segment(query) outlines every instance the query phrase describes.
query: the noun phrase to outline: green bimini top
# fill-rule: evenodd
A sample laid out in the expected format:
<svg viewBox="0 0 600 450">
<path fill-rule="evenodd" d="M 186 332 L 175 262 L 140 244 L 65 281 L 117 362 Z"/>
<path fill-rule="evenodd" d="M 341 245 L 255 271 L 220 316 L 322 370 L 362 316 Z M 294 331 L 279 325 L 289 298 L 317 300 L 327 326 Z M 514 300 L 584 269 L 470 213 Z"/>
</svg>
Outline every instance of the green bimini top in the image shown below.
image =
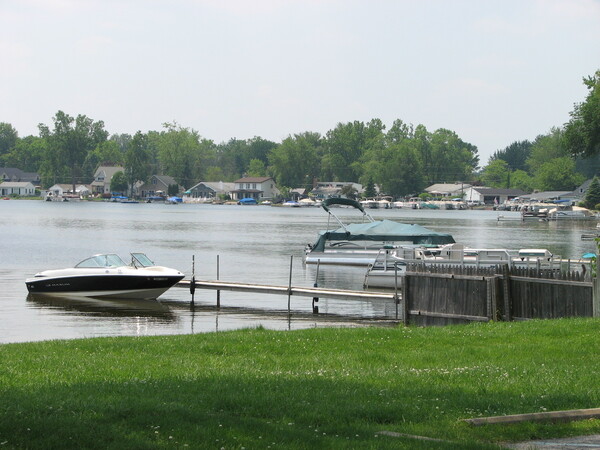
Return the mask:
<svg viewBox="0 0 600 450">
<path fill-rule="evenodd" d="M 413 244 L 432 245 L 439 245 L 455 243 L 454 238 L 449 234 L 436 232 L 422 226 L 414 224 L 405 224 L 387 220 L 366 223 L 356 223 L 347 225 L 345 228 L 341 228 L 331 231 L 321 231 L 318 240 L 314 246 L 312 251 L 324 251 L 326 241 L 368 241 L 391 242 L 404 242 Z"/>
</svg>

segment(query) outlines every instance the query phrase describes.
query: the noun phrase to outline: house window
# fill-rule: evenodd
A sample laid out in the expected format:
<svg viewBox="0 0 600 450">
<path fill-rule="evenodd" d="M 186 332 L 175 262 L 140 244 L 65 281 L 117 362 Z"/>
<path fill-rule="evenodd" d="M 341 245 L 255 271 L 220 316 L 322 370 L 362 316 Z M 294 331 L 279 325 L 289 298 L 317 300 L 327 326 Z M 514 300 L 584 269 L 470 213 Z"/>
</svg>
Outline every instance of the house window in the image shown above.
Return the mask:
<svg viewBox="0 0 600 450">
<path fill-rule="evenodd" d="M 256 183 L 253 183 L 252 185 L 252 189 L 256 189 L 256 185 L 257 187 Z"/>
<path fill-rule="evenodd" d="M 157 184 L 157 180 L 155 179 L 156 178 L 152 179 L 152 184 L 155 185 Z"/>
</svg>

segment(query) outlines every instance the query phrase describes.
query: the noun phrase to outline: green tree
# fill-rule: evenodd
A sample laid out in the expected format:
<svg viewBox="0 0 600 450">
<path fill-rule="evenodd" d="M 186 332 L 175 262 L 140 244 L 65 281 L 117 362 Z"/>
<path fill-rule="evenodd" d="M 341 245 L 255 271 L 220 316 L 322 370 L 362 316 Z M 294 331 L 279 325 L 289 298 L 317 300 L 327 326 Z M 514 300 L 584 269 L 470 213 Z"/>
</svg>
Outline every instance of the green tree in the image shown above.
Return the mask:
<svg viewBox="0 0 600 450">
<path fill-rule="evenodd" d="M 125 179 L 130 188 L 130 195 L 132 194 L 135 183 L 139 181 L 143 182 L 147 180 L 150 174 L 148 146 L 148 136 L 138 131 L 134 136 L 130 143 L 124 158 Z"/>
<path fill-rule="evenodd" d="M 427 133 L 425 127 L 419 126 L 415 131 L 415 137 L 419 144 L 424 173 L 426 175 L 428 184 L 448 182 L 452 182 L 458 180 L 469 180 L 474 170 L 479 164 L 478 152 L 476 147 L 461 140 L 455 132 L 445 129 L 439 129 L 431 134 Z"/>
<path fill-rule="evenodd" d="M 47 149 L 46 141 L 40 137 L 32 136 L 17 139 L 15 146 L 7 153 L 0 157 L 0 166 L 15 167 L 27 172 L 38 172 L 45 157 Z"/>
<path fill-rule="evenodd" d="M 532 143 L 527 140 L 519 141 L 514 142 L 505 148 L 506 149 L 496 151 L 491 157 L 489 162 L 500 159 L 505 161 L 510 169 L 511 170 L 526 170 L 527 166 L 526 162 L 531 154 Z"/>
<path fill-rule="evenodd" d="M 83 164 L 83 171 L 86 178 L 91 178 L 98 166 L 102 165 L 109 166 L 122 166 L 124 162 L 124 152 L 122 152 L 117 142 L 111 139 L 100 143 L 92 151 L 88 152 Z"/>
<path fill-rule="evenodd" d="M 199 136 L 197 132 L 187 128 L 183 128 L 175 123 L 165 123 L 164 126 L 167 130 L 161 134 L 158 147 L 161 166 L 165 173 L 175 178 L 182 186 L 187 187 L 191 186 L 196 180 L 194 169 L 195 168 L 200 149 Z"/>
<path fill-rule="evenodd" d="M 596 205 L 600 204 L 600 182 L 597 177 L 594 177 L 587 190 L 583 203 L 585 207 L 591 209 L 595 209 Z"/>
<path fill-rule="evenodd" d="M 571 117 L 570 121 L 565 125 L 565 139 L 569 150 L 571 154 L 588 156 L 595 155 L 600 153 L 600 70 L 597 70 L 594 75 L 583 79 L 583 81 L 589 92 L 584 102 L 575 105 L 574 110 L 570 113 Z"/>
<path fill-rule="evenodd" d="M 530 155 L 526 163 L 531 174 L 535 175 L 542 165 L 554 159 L 569 156 L 564 144 L 563 134 L 562 130 L 556 127 L 553 127 L 548 134 L 538 136 L 532 145 Z"/>
<path fill-rule="evenodd" d="M 247 175 L 250 177 L 262 177 L 266 176 L 266 169 L 265 165 L 263 161 L 259 159 L 252 159 L 249 164 Z"/>
<path fill-rule="evenodd" d="M 206 177 L 205 181 L 226 181 L 226 178 L 223 171 L 220 167 L 212 166 L 206 168 L 205 177 Z"/>
<path fill-rule="evenodd" d="M 58 111 L 53 119 L 54 125 L 52 132 L 45 124 L 39 124 L 40 135 L 47 140 L 49 148 L 54 154 L 54 163 L 59 166 L 52 169 L 59 169 L 64 165 L 70 170 L 72 187 L 74 192 L 78 173 L 81 173 L 81 168 L 88 152 L 95 148 L 99 143 L 106 141 L 108 134 L 104 129 L 104 123 L 101 121 L 94 121 L 86 116 L 80 114 L 75 119 L 62 111 Z"/>
<path fill-rule="evenodd" d="M 18 134 L 15 128 L 11 124 L 3 122 L 0 122 L 0 157 L 8 153 L 15 148 L 18 138 Z"/>
<path fill-rule="evenodd" d="M 356 121 L 344 124 L 340 123 L 334 129 L 327 132 L 326 139 L 324 144 L 327 155 L 327 166 L 331 170 L 333 177 L 341 181 L 355 181 L 359 179 L 362 173 L 362 164 L 361 159 L 365 153 L 372 149 L 375 152 L 382 148 L 381 144 L 384 138 L 383 132 L 385 128 L 379 119 L 372 119 L 366 126 L 364 122 Z M 369 157 L 373 158 L 373 151 Z"/>
<path fill-rule="evenodd" d="M 111 179 L 110 186 L 111 192 L 120 193 L 122 194 L 126 192 L 128 188 L 128 184 L 127 180 L 123 171 L 116 171 Z"/>
<path fill-rule="evenodd" d="M 570 157 L 562 157 L 553 159 L 543 164 L 536 173 L 535 178 L 535 184 L 538 189 L 543 190 L 571 190 L 585 181 L 583 176 L 575 172 L 575 163 Z"/>
<path fill-rule="evenodd" d="M 504 159 L 497 159 L 491 161 L 483 170 L 481 178 L 485 186 L 497 188 L 510 188 L 510 172 L 508 164 Z"/>
<path fill-rule="evenodd" d="M 365 187 L 364 194 L 365 198 L 372 198 L 376 196 L 375 184 L 374 183 L 372 179 L 369 179 Z"/>
<path fill-rule="evenodd" d="M 283 140 L 281 144 L 270 152 L 269 156 L 270 170 L 278 186 L 308 187 L 312 185 L 313 178 L 317 176 L 319 168 L 318 166 L 317 149 L 321 142 L 321 136 L 317 133 L 306 132 L 306 133 L 290 136 Z"/>
<path fill-rule="evenodd" d="M 402 197 L 422 191 L 425 186 L 425 179 L 422 160 L 418 150 L 424 142 L 415 139 L 407 139 L 390 146 L 386 151 L 386 159 L 387 163 L 383 166 L 382 175 L 384 192 L 396 197 Z"/>
<path fill-rule="evenodd" d="M 519 189 L 523 191 L 528 193 L 533 192 L 534 188 L 534 181 L 533 177 L 523 170 L 516 170 L 510 174 L 510 187 L 515 189 Z"/>
</svg>

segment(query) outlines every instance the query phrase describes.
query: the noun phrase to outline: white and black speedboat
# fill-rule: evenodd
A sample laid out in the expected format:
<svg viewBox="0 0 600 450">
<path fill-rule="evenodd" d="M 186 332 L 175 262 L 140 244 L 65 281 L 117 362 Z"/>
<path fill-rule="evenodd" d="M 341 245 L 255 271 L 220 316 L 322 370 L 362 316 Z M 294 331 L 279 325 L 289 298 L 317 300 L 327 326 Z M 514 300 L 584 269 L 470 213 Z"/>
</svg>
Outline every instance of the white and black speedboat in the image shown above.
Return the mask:
<svg viewBox="0 0 600 450">
<path fill-rule="evenodd" d="M 95 255 L 82 261 L 72 268 L 49 270 L 37 273 L 34 277 L 25 280 L 29 293 L 58 296 L 70 296 L 104 298 L 155 299 L 182 279 L 184 274 L 175 269 L 155 265 L 144 253 L 131 253 L 132 260 L 130 264 L 125 263 L 117 254 L 103 254 Z"/>
</svg>

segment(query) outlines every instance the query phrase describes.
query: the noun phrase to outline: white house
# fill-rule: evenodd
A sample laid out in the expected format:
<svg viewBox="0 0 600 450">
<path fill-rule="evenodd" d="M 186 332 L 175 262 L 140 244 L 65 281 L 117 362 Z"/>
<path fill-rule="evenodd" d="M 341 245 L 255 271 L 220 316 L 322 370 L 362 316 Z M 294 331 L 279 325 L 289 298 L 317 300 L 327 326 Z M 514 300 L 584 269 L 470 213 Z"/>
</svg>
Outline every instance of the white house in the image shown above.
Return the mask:
<svg viewBox="0 0 600 450">
<path fill-rule="evenodd" d="M 94 194 L 108 194 L 111 192 L 110 187 L 111 180 L 115 173 L 124 171 L 123 167 L 113 166 L 99 166 L 94 175 L 94 180 L 91 184 L 92 190 Z"/>
<path fill-rule="evenodd" d="M 485 187 L 470 187 L 465 192 L 464 200 L 470 203 L 483 203 L 491 205 L 495 203 L 500 204 L 517 197 L 524 196 L 525 192 L 519 189 L 500 189 Z"/>
<path fill-rule="evenodd" d="M 437 183 L 425 188 L 425 191 L 432 195 L 436 197 L 462 197 L 463 195 L 471 186 L 470 184 L 462 183 Z"/>
<path fill-rule="evenodd" d="M 247 177 L 236 180 L 234 183 L 235 187 L 231 194 L 233 200 L 240 200 L 244 198 L 253 198 L 258 202 L 266 200 L 271 200 L 277 192 L 273 178 L 269 177 Z"/>
<path fill-rule="evenodd" d="M 72 184 L 56 184 L 47 189 L 43 195 L 45 198 L 49 194 L 54 197 L 62 197 L 68 194 L 73 194 L 72 190 L 73 188 Z M 75 185 L 75 194 L 81 197 L 89 196 L 91 193 L 90 187 L 85 185 Z"/>
<path fill-rule="evenodd" d="M 35 186 L 30 182 L 2 182 L 0 185 L 0 195 L 4 196 L 9 195 L 27 196 L 31 196 L 35 195 Z"/>
</svg>

